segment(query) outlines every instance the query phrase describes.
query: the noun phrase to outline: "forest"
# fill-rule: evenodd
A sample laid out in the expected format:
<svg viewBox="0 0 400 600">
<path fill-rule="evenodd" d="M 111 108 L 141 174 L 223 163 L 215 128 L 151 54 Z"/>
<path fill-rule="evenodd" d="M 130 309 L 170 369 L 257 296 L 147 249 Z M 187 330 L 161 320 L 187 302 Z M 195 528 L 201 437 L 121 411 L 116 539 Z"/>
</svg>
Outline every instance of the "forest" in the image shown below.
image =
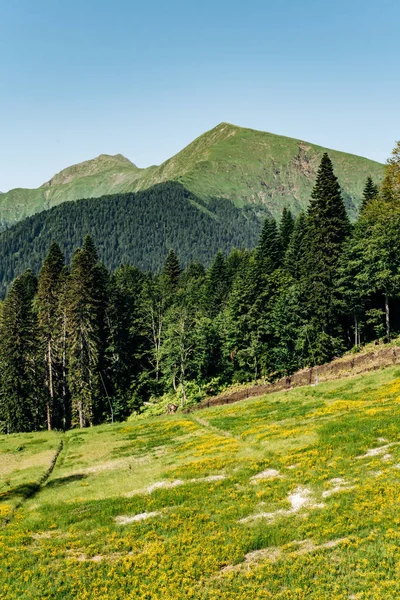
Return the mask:
<svg viewBox="0 0 400 600">
<path fill-rule="evenodd" d="M 119 420 L 174 402 L 183 409 L 230 384 L 286 376 L 305 366 L 320 364 L 378 338 L 387 343 L 400 332 L 400 142 L 387 163 L 384 181 L 378 188 L 370 178 L 366 182 L 363 201 L 357 223 L 350 224 L 330 157 L 324 153 L 307 210 L 295 218 L 285 208 L 279 223 L 267 216 L 255 250 L 235 249 L 228 254 L 217 250 L 208 268 L 196 260 L 181 265 L 175 248 L 171 247 L 159 272 L 154 273 L 126 263 L 110 271 L 101 261 L 93 237 L 87 236 L 68 261 L 55 240 L 50 245 L 37 277 L 30 268 L 14 280 L 0 309 L 0 429 L 5 433 L 46 429 L 66 429 Z"/>
<path fill-rule="evenodd" d="M 133 264 L 142 270 L 156 272 L 160 270 L 170 247 L 174 248 L 183 266 L 197 260 L 208 266 L 218 249 L 227 254 L 232 247 L 251 248 L 256 245 L 263 217 L 270 213 L 265 207 L 255 205 L 239 209 L 229 200 L 222 198 L 209 199 L 207 203 L 186 190 L 179 182 L 170 182 L 156 185 L 145 191 L 136 193 L 116 194 L 99 198 L 70 201 L 27 218 L 0 234 L 0 297 L 4 296 L 11 281 L 18 275 L 29 268 L 38 273 L 51 243 L 55 241 L 62 247 L 68 264 L 75 249 L 81 246 L 86 234 L 90 233 L 95 243 L 101 260 L 111 271 L 123 264 Z"/>
</svg>

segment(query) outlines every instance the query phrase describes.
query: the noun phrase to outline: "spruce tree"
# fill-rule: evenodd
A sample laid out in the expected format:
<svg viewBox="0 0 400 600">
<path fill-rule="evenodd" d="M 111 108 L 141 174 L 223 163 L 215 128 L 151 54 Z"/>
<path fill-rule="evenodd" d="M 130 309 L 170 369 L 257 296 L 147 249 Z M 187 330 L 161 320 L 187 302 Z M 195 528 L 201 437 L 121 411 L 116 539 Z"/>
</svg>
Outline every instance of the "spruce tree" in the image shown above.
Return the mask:
<svg viewBox="0 0 400 600">
<path fill-rule="evenodd" d="M 255 307 L 260 296 L 260 286 L 259 265 L 254 253 L 248 253 L 237 273 L 224 310 L 222 315 L 220 336 L 222 340 L 222 348 L 225 359 L 225 372 L 232 376 L 237 367 L 242 372 L 244 362 L 242 357 L 248 353 L 250 347 L 253 360 L 257 359 L 253 350 L 258 346 L 260 317 Z"/>
<path fill-rule="evenodd" d="M 306 226 L 306 216 L 302 211 L 298 216 L 295 222 L 293 232 L 285 255 L 284 262 L 285 269 L 297 280 L 299 280 L 301 276 L 303 260 L 304 259 L 305 243 L 304 245 Z"/>
<path fill-rule="evenodd" d="M 59 278 L 64 266 L 64 257 L 58 245 L 53 241 L 39 275 L 36 302 L 38 314 L 38 334 L 40 347 L 45 357 L 47 375 L 46 380 L 46 386 L 48 391 L 46 403 L 47 423 L 48 430 L 52 429 L 55 417 L 59 423 L 62 412 L 62 406 L 55 406 L 55 402 L 61 397 L 59 384 L 61 379 L 61 359 L 60 350 L 62 345 L 59 312 Z"/>
<path fill-rule="evenodd" d="M 33 307 L 33 295 L 36 285 L 36 279 L 29 270 L 15 279 L 3 304 L 0 328 L 0 372 L 2 393 L 0 399 L 0 419 L 4 424 L 6 433 L 27 431 L 40 428 L 43 424 L 42 419 L 43 415 L 40 391 L 41 376 L 36 353 L 36 322 Z"/>
<path fill-rule="evenodd" d="M 285 207 L 283 210 L 279 229 L 280 241 L 283 254 L 285 254 L 289 245 L 293 233 L 295 221 L 293 216 L 290 210 Z"/>
<path fill-rule="evenodd" d="M 178 258 L 174 250 L 171 248 L 168 254 L 164 264 L 163 273 L 166 279 L 167 283 L 174 287 L 178 284 L 181 273 L 181 270 Z"/>
<path fill-rule="evenodd" d="M 227 298 L 229 290 L 229 276 L 227 270 L 227 266 L 226 259 L 221 250 L 215 256 L 207 274 L 207 293 L 211 314 L 216 315 L 221 309 Z"/>
<path fill-rule="evenodd" d="M 332 163 L 327 153 L 325 153 L 320 164 L 307 216 L 305 240 L 305 252 L 303 278 L 302 282 L 306 308 L 315 340 L 322 334 L 324 341 L 331 336 L 337 336 L 338 312 L 335 287 L 337 275 L 337 270 L 343 243 L 350 230 L 350 226 L 338 181 L 334 173 Z M 330 353 L 334 352 L 335 342 L 329 340 Z M 312 344 L 316 348 L 320 343 L 310 341 L 310 352 Z M 317 357 L 314 353 L 314 357 L 317 362 Z"/>
<path fill-rule="evenodd" d="M 102 372 L 102 360 L 104 349 L 104 321 L 106 292 L 104 267 L 94 262 L 96 255 L 91 248 L 87 250 L 83 248 L 74 252 L 68 284 L 67 303 L 68 378 L 71 395 L 73 423 L 79 424 L 81 428 L 100 420 L 103 406 L 102 397 L 104 391 L 104 384 Z"/>
<path fill-rule="evenodd" d="M 133 408 L 132 403 L 132 385 L 135 375 L 145 367 L 138 359 L 137 354 L 142 342 L 138 326 L 139 302 L 143 286 L 144 276 L 138 268 L 127 265 L 123 265 L 116 270 L 111 277 L 108 288 L 107 299 L 106 325 L 107 331 L 107 341 L 105 358 L 107 378 L 107 386 L 115 400 L 115 418 L 128 416 L 129 410 Z"/>
<path fill-rule="evenodd" d="M 58 302 L 56 310 L 58 318 L 56 327 L 58 331 L 59 337 L 58 355 L 60 363 L 60 398 L 58 403 L 60 410 L 60 419 L 63 430 L 67 429 L 71 422 L 71 413 L 70 396 L 68 382 L 68 318 L 70 273 L 68 267 L 64 266 L 58 278 Z"/>
<path fill-rule="evenodd" d="M 92 236 L 88 234 L 88 235 L 85 236 L 82 248 L 87 254 L 91 261 L 93 265 L 97 264 L 99 260 L 99 257 L 98 252 L 93 240 Z"/>
<path fill-rule="evenodd" d="M 360 211 L 363 211 L 367 205 L 370 201 L 371 200 L 377 197 L 379 191 L 377 186 L 374 183 L 371 177 L 368 177 L 363 191 L 363 197 L 360 208 Z"/>
<path fill-rule="evenodd" d="M 282 247 L 278 228 L 275 219 L 267 217 L 265 220 L 258 245 L 256 249 L 256 255 L 257 261 L 261 270 L 264 274 L 270 273 L 281 266 L 282 258 Z"/>
</svg>

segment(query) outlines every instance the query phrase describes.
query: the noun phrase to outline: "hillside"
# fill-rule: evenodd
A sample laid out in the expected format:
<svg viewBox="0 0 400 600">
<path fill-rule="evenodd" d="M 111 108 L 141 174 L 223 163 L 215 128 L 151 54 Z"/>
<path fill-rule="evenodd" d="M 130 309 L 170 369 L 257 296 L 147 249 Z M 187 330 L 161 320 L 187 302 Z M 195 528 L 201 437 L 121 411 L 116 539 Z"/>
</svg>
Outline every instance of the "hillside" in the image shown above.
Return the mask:
<svg viewBox="0 0 400 600">
<path fill-rule="evenodd" d="M 104 195 L 142 190 L 161 182 L 180 181 L 187 189 L 206 202 L 214 197 L 231 199 L 239 208 L 248 205 L 261 205 L 276 217 L 280 215 L 284 206 L 290 207 L 295 214 L 307 206 L 319 162 L 324 151 L 329 152 L 342 188 L 349 214 L 352 218 L 356 216 L 366 178 L 370 175 L 379 183 L 383 173 L 383 165 L 361 157 L 323 148 L 308 142 L 222 123 L 216 127 L 202 135 L 177 154 L 159 166 L 140 169 L 121 155 L 112 156 L 104 155 L 65 169 L 37 189 L 15 189 L 0 195 L 0 228 L 11 224 L 37 212 L 48 209 L 65 201 L 87 198 L 97 198 Z"/>
<path fill-rule="evenodd" d="M 183 266 L 195 260 L 208 264 L 219 249 L 227 253 L 234 247 L 243 248 L 255 247 L 260 231 L 259 213 L 248 207 L 245 211 L 237 209 L 229 200 L 216 199 L 206 205 L 201 200 L 185 190 L 181 184 L 173 182 L 158 185 L 143 192 L 105 196 L 99 199 L 91 199 L 65 203 L 27 218 L 0 234 L 0 297 L 4 296 L 7 287 L 14 278 L 28 268 L 37 273 L 52 241 L 57 241 L 69 261 L 74 249 L 80 246 L 88 233 L 92 235 L 101 259 L 110 270 L 127 263 L 135 265 L 146 271 L 156 271 L 161 268 L 168 252 L 171 247 L 175 249 Z"/>
<path fill-rule="evenodd" d="M 290 600 L 398 599 L 400 592 L 398 569 L 400 550 L 396 509 L 400 455 L 399 404 L 399 368 L 393 367 L 371 374 L 270 395 L 227 406 L 214 407 L 193 415 L 178 415 L 70 431 L 65 434 L 34 433 L 0 436 L 0 516 L 5 526 L 0 531 L 0 598 L 8 600 L 82 598 L 101 600 L 122 598 L 243 600 L 250 598 Z M 52 472 L 52 460 L 61 449 Z"/>
<path fill-rule="evenodd" d="M 327 151 L 331 158 L 342 188 L 346 205 L 351 218 L 356 216 L 366 178 L 370 175 L 379 182 L 382 178 L 383 166 L 367 159 L 337 151 L 324 148 L 298 140 L 223 123 L 201 136 L 178 154 L 150 173 L 143 172 L 143 178 L 136 184 L 141 186 L 153 182 L 174 179 L 181 181 L 187 189 L 204 199 L 214 196 L 229 198 L 239 207 L 249 204 L 260 204 L 266 207 L 274 217 L 279 217 L 284 206 L 288 207 L 296 214 L 307 207 L 318 167 L 323 153 Z"/>
</svg>

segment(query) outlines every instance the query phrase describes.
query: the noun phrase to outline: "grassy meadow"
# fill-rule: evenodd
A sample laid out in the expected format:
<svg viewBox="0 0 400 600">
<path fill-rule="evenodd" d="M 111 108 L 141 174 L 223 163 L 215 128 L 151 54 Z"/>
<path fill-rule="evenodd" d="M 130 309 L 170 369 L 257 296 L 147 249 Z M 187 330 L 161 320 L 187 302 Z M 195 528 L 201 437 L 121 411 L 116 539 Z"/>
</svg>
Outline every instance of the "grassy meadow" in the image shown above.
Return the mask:
<svg viewBox="0 0 400 600">
<path fill-rule="evenodd" d="M 395 367 L 366 375 L 275 394 L 197 412 L 59 433 L 19 434 L 0 438 L 0 600 L 76 598 L 80 600 L 152 599 L 173 600 L 193 598 L 202 600 L 231 599 L 327 600 L 392 599 L 400 598 L 400 508 L 399 504 L 400 446 L 400 370 Z M 62 448 L 49 479 L 41 482 L 62 442 Z"/>
</svg>

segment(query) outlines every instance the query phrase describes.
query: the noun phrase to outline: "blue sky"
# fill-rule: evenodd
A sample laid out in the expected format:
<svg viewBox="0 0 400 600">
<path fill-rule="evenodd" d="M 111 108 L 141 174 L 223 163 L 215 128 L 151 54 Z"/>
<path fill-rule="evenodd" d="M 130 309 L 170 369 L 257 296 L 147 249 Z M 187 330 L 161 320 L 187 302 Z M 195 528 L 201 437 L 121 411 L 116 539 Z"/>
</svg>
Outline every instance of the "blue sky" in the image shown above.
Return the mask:
<svg viewBox="0 0 400 600">
<path fill-rule="evenodd" d="M 122 153 L 141 167 L 162 162 L 203 132 L 223 121 L 302 139 L 384 162 L 400 135 L 398 36 L 400 9 L 399 0 L 337 0 L 331 3 L 320 0 L 191 0 L 145 1 L 127 0 L 1 0 L 0 9 L 0 191 L 16 187 L 37 187 L 65 166 L 105 153 Z"/>
</svg>

